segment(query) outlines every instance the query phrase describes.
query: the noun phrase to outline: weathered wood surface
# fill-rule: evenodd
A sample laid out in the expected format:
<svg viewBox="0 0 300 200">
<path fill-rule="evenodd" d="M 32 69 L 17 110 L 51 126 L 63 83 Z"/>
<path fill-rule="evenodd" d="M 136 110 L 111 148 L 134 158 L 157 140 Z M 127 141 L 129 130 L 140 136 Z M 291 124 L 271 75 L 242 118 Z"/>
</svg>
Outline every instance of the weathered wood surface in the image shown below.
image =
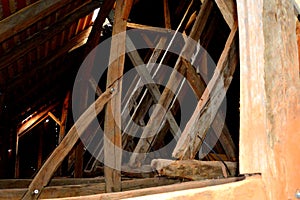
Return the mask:
<svg viewBox="0 0 300 200">
<path fill-rule="evenodd" d="M 133 198 L 128 197 L 127 200 L 131 199 L 132 200 L 149 200 L 156 199 L 165 200 L 169 199 L 180 200 L 184 199 L 185 200 L 192 200 L 196 199 L 207 200 L 217 200 L 222 199 L 233 200 L 240 199 L 247 200 L 251 200 L 255 199 L 264 200 L 268 199 L 266 196 L 261 177 L 259 176 L 253 176 L 255 177 L 250 177 L 245 180 L 216 186 L 212 186 L 204 188 L 186 189 L 188 190 L 170 192 L 159 194 L 150 195 Z M 94 198 L 90 198 L 86 200 L 91 200 Z M 108 198 L 111 199 L 117 199 L 115 198 Z M 107 199 L 106 197 L 102 199 Z"/>
<path fill-rule="evenodd" d="M 58 198 L 68 198 L 83 196 L 82 198 L 87 195 L 91 195 L 105 193 L 105 183 L 103 178 L 86 178 L 82 179 L 70 179 L 64 180 L 56 179 L 52 180 L 49 184 L 44 190 L 39 199 Z M 125 191 L 153 187 L 163 186 L 182 182 L 177 179 L 171 179 L 163 177 L 157 178 L 146 178 L 142 179 L 122 180 L 122 190 Z M 29 185 L 31 180 L 25 180 L 27 181 L 19 180 L 15 181 L 13 180 L 9 180 L 9 183 L 15 183 L 20 188 L 0 189 L 0 199 L 20 200 L 27 190 L 25 187 Z"/>
<path fill-rule="evenodd" d="M 108 69 L 107 76 L 107 88 L 115 82 L 117 83 L 113 89 L 119 92 L 108 102 L 105 115 L 104 132 L 105 133 L 104 140 L 104 162 L 105 166 L 104 171 L 106 183 L 106 192 L 112 192 L 121 191 L 121 173 L 122 151 L 122 145 L 121 122 L 121 102 L 122 80 L 121 78 L 123 74 L 125 58 L 125 49 L 126 37 L 125 30 L 126 32 L 127 19 L 130 12 L 133 0 L 116 0 L 116 6 L 114 20 L 110 53 L 110 65 Z"/>
<path fill-rule="evenodd" d="M 177 144 L 173 152 L 173 157 L 180 159 L 193 159 L 198 151 L 206 135 L 206 134 L 214 119 L 222 102 L 228 88 L 231 82 L 233 74 L 235 70 L 238 61 L 237 28 L 237 23 L 232 30 L 229 36 L 224 49 L 219 60 L 215 71 L 213 76 L 203 94 L 201 99 L 198 103 L 194 113 L 185 128 L 178 143 Z"/>
<path fill-rule="evenodd" d="M 241 120 L 240 127 L 240 173 L 252 173 L 257 172 L 262 173 L 262 179 L 266 189 L 268 199 L 294 199 L 296 190 L 300 184 L 300 179 L 295 177 L 300 177 L 300 159 L 299 155 L 300 149 L 300 128 L 299 124 L 300 112 L 300 89 L 298 53 L 296 34 L 295 18 L 291 1 L 279 0 L 274 1 L 268 0 L 260 0 L 258 1 L 246 0 L 237 1 L 239 21 L 241 83 L 240 116 Z"/>
<path fill-rule="evenodd" d="M 180 57 L 177 62 L 174 68 L 174 72 L 172 73 L 164 91 L 163 92 L 158 102 L 160 106 L 156 106 L 148 122 L 136 147 L 133 154 L 130 159 L 129 164 L 133 168 L 141 166 L 142 160 L 143 162 L 145 158 L 150 146 L 153 142 L 156 136 L 152 134 L 158 132 L 156 131 L 160 128 L 160 124 L 164 121 L 165 116 L 165 112 L 162 108 L 168 108 L 170 105 L 174 96 L 172 91 L 176 91 L 182 81 L 182 77 L 178 77 L 178 73 L 184 74 L 186 70 L 183 64 L 183 58 Z M 207 21 L 208 16 L 212 8 L 213 4 L 211 1 L 206 1 L 206 4 L 203 5 L 197 18 L 190 35 L 191 39 L 198 41 L 202 32 Z M 187 41 L 184 46 L 181 54 L 185 59 L 191 58 L 193 52 L 195 47 L 194 43 L 190 41 Z"/>
<path fill-rule="evenodd" d="M 152 168 L 156 170 L 159 174 L 163 176 L 174 177 L 186 178 L 192 180 L 202 180 L 207 179 L 226 178 L 230 176 L 237 176 L 237 162 L 226 162 L 223 163 L 219 161 L 210 161 L 188 160 L 175 160 L 158 159 L 154 159 L 151 163 Z M 227 170 L 226 165 L 229 168 Z M 226 164 L 225 167 L 224 163 Z"/>
<path fill-rule="evenodd" d="M 78 140 L 81 135 L 93 120 L 94 113 L 98 114 L 103 109 L 105 105 L 112 97 L 116 92 L 111 93 L 110 88 L 103 93 L 85 112 L 81 115 L 77 121 L 72 127 L 62 141 L 57 147 L 46 161 L 33 180 L 28 189 L 28 190 L 22 199 L 26 200 L 29 199 L 36 199 L 41 194 L 43 189 L 49 182 L 55 171 L 59 166 L 63 160 L 68 154 L 72 149 L 75 144 Z M 39 191 L 37 195 L 34 195 L 33 192 L 35 190 Z M 111 86 L 114 87 L 114 85 Z"/>
<path fill-rule="evenodd" d="M 229 190 L 229 189 L 232 184 L 232 188 L 237 188 L 238 191 L 240 185 L 245 185 L 245 180 L 247 186 L 251 186 L 251 191 L 257 190 L 256 185 L 261 187 L 260 177 L 255 177 L 255 181 L 252 185 L 248 185 L 249 179 L 244 180 L 246 177 L 232 177 L 234 178 L 219 179 L 215 179 L 200 181 L 192 181 L 184 183 L 176 184 L 165 186 L 155 187 L 135 190 L 122 192 L 112 193 L 100 194 L 80 197 L 66 198 L 61 198 L 61 200 L 78 200 L 82 199 L 89 200 L 105 200 L 109 199 L 112 200 L 116 200 L 136 197 L 145 198 L 146 195 L 159 194 L 163 195 L 165 194 L 167 195 L 173 192 L 179 192 L 177 191 L 187 192 L 193 189 L 204 191 L 210 191 L 211 187 L 207 186 L 213 186 L 221 189 L 225 187 L 225 191 Z M 245 194 L 248 196 L 254 196 L 251 192 L 250 194 Z M 159 198 L 153 198 L 153 197 L 149 199 L 161 199 Z M 229 187 L 224 184 L 229 183 Z M 181 199 L 188 198 L 185 197 Z M 247 190 L 243 190 L 243 192 L 245 191 Z M 214 194 L 214 192 L 210 193 Z M 219 192 L 217 191 L 215 193 Z"/>
<path fill-rule="evenodd" d="M 222 14 L 224 19 L 228 25 L 230 29 L 234 28 L 234 24 L 236 23 L 237 19 L 237 14 L 236 1 L 234 0 L 215 0 L 216 3 Z"/>
</svg>

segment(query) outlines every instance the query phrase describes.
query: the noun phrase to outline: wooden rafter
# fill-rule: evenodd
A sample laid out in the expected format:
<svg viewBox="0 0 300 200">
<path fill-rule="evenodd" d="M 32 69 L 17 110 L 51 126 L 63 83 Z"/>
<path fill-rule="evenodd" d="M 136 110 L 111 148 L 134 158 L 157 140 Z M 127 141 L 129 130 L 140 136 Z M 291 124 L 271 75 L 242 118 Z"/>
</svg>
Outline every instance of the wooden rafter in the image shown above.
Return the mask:
<svg viewBox="0 0 300 200">
<path fill-rule="evenodd" d="M 143 132 L 141 138 L 138 143 L 134 151 L 137 154 L 133 154 L 130 159 L 129 164 L 132 167 L 139 167 L 146 156 L 147 151 L 148 151 L 150 146 L 155 139 L 155 135 L 151 134 L 160 128 L 160 124 L 164 121 L 164 112 L 161 107 L 168 108 L 172 101 L 174 94 L 170 91 L 176 91 L 182 81 L 182 77 L 178 76 L 177 73 L 185 74 L 186 68 L 183 61 L 181 56 L 177 61 L 177 62 L 174 68 L 174 72 L 172 73 L 164 91 L 163 92 L 158 102 L 161 106 L 155 108 L 148 122 L 146 127 Z M 211 10 L 213 6 L 213 2 L 207 0 L 201 9 L 190 34 L 191 39 L 198 41 L 206 23 Z M 195 45 L 188 41 L 183 48 L 181 54 L 187 59 L 191 58 L 195 47 Z"/>
<path fill-rule="evenodd" d="M 222 102 L 228 88 L 231 82 L 232 78 L 234 72 L 238 62 L 237 47 L 237 23 L 232 30 L 229 36 L 224 49 L 219 60 L 214 74 L 202 96 L 202 99 L 198 103 L 196 108 L 191 118 L 187 124 L 182 134 L 180 139 L 175 148 L 172 155 L 176 158 L 181 159 L 193 159 L 198 151 L 206 135 L 206 134 L 214 119 Z"/>
</svg>

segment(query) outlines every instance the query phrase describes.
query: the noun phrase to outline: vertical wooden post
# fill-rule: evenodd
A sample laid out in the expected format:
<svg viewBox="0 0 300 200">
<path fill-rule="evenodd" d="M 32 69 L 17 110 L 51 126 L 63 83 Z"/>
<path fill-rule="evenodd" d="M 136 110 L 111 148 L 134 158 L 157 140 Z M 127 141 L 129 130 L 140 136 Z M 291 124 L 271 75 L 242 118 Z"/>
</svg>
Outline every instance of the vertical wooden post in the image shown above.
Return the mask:
<svg viewBox="0 0 300 200">
<path fill-rule="evenodd" d="M 19 178 L 19 163 L 20 159 L 19 154 L 19 137 L 17 134 L 16 139 L 16 148 L 15 163 L 15 167 L 14 178 Z"/>
<path fill-rule="evenodd" d="M 39 137 L 38 152 L 37 167 L 37 169 L 40 169 L 42 165 L 43 157 L 43 133 L 42 131 L 40 132 L 38 137 Z"/>
<path fill-rule="evenodd" d="M 60 129 L 58 143 L 60 143 L 64 137 L 66 132 L 66 126 L 68 113 L 70 97 L 70 92 L 68 92 L 65 98 L 63 105 L 61 117 L 60 124 Z"/>
<path fill-rule="evenodd" d="M 296 191 L 300 184 L 300 160 L 299 156 L 300 148 L 300 128 L 299 123 L 300 111 L 299 62 L 298 64 L 295 18 L 291 1 L 281 0 L 241 0 L 237 2 L 239 23 L 240 51 L 240 78 L 241 84 L 240 115 L 241 119 L 240 128 L 240 173 L 262 173 L 262 177 L 267 193 L 268 199 L 294 199 Z"/>
<path fill-rule="evenodd" d="M 122 83 L 120 78 L 123 74 L 124 65 L 125 59 L 125 51 L 126 35 L 125 30 L 126 32 L 127 19 L 130 12 L 133 0 L 117 0 L 116 5 L 113 30 L 113 35 L 111 43 L 110 58 L 111 64 L 108 69 L 107 76 L 107 88 L 111 86 L 114 82 L 116 87 L 111 91 L 116 93 L 114 97 L 109 101 L 106 108 L 104 130 L 105 134 L 104 143 L 104 162 L 105 166 L 104 170 L 106 185 L 106 191 L 109 192 L 121 191 L 121 174 L 122 146 L 122 142 L 121 127 L 119 127 L 121 124 L 121 87 Z"/>
</svg>

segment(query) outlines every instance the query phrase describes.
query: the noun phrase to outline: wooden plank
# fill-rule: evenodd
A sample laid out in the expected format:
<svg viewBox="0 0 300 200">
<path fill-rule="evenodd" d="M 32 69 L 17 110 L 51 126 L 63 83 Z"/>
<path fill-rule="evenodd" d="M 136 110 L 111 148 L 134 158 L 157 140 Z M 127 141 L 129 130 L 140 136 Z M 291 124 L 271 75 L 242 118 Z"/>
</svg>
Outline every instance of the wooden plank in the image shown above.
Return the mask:
<svg viewBox="0 0 300 200">
<path fill-rule="evenodd" d="M 22 9 L 10 16 L 0 21 L 0 43 L 14 35 L 19 32 L 27 28 L 40 20 L 46 16 L 67 5 L 73 2 L 71 1 L 73 0 L 41 0 L 34 3 L 29 6 Z"/>
<path fill-rule="evenodd" d="M 258 172 L 262 173 L 262 177 L 266 188 L 268 199 L 294 199 L 296 190 L 300 184 L 300 172 L 299 168 L 300 164 L 299 151 L 300 153 L 300 145 L 296 142 L 300 140 L 300 129 L 299 125 L 300 111 L 300 107 L 299 66 L 296 33 L 295 18 L 291 1 L 280 0 L 276 1 L 264 0 L 259 1 L 243 0 L 237 2 L 239 21 L 240 53 L 241 77 L 240 76 L 241 85 L 240 90 L 241 94 L 240 103 L 240 116 L 241 120 L 240 125 L 240 169 L 241 173 L 249 173 Z"/>
<path fill-rule="evenodd" d="M 126 36 L 125 34 L 127 22 L 126 20 L 128 16 L 123 16 L 127 13 L 128 15 L 131 7 L 126 7 L 126 5 L 132 5 L 132 0 L 128 0 L 124 1 L 120 0 L 116 0 L 116 5 L 112 37 L 110 53 L 110 60 L 109 58 L 111 64 L 108 69 L 107 76 L 107 89 L 112 84 L 117 81 L 117 83 L 114 88 L 119 93 L 115 96 L 108 102 L 105 115 L 104 131 L 105 135 L 104 140 L 104 162 L 105 166 L 104 171 L 106 183 L 106 192 L 112 192 L 121 191 L 121 174 L 122 148 L 122 142 L 121 125 L 121 100 L 122 80 L 120 79 L 123 75 L 124 66 L 125 58 L 125 48 Z"/>
<path fill-rule="evenodd" d="M 237 21 L 237 11 L 236 4 L 235 0 L 215 0 L 216 3 L 222 14 L 224 19 L 228 25 L 230 29 L 232 29 Z"/>
<path fill-rule="evenodd" d="M 70 14 L 56 23 L 54 27 L 49 28 L 42 31 L 38 34 L 34 36 L 30 39 L 18 46 L 4 55 L 0 57 L 0 70 L 1 70 L 5 67 L 7 67 L 10 63 L 14 61 L 20 57 L 23 56 L 35 48 L 36 48 L 45 42 L 49 40 L 56 35 L 62 32 L 65 28 L 70 26 L 75 21 L 91 13 L 95 8 L 99 7 L 99 2 L 95 1 L 90 2 L 92 3 L 82 5 L 79 10 L 75 10 Z"/>
<path fill-rule="evenodd" d="M 205 137 L 208 130 L 211 125 L 222 102 L 228 88 L 231 82 L 233 74 L 235 70 L 238 61 L 237 40 L 237 25 L 233 28 L 228 38 L 223 51 L 219 60 L 214 74 L 203 94 L 201 99 L 198 103 L 196 108 L 191 118 L 187 124 L 182 134 L 180 139 L 175 148 L 172 155 L 176 158 L 181 159 L 193 159 L 198 151 Z"/>
<path fill-rule="evenodd" d="M 116 92 L 111 93 L 110 88 L 109 88 L 81 115 L 77 121 L 72 127 L 60 144 L 57 147 L 46 161 L 33 180 L 30 185 L 27 192 L 22 199 L 25 200 L 30 199 L 34 199 L 38 198 L 41 193 L 43 189 L 49 182 L 52 176 L 55 171 L 59 166 L 63 160 L 68 154 L 72 149 L 75 144 L 81 135 L 84 131 L 89 125 L 94 118 L 94 113 L 98 114 L 102 110 L 105 105 L 112 97 Z M 35 194 L 32 192 L 36 190 L 39 193 Z M 116 85 L 112 85 L 113 88 Z"/>
<path fill-rule="evenodd" d="M 226 178 L 229 176 L 237 176 L 237 162 L 225 162 L 223 163 L 219 161 L 210 161 L 188 160 L 175 160 L 158 159 L 154 159 L 151 163 L 152 168 L 156 170 L 159 175 L 170 177 L 175 177 L 186 178 L 190 180 L 202 180 L 207 179 Z"/>
<path fill-rule="evenodd" d="M 181 53 L 182 57 L 179 57 L 165 89 L 162 94 L 158 102 L 160 106 L 156 106 L 145 128 L 134 152 L 130 159 L 129 164 L 133 168 L 141 166 L 142 162 L 145 159 L 147 151 L 149 150 L 150 144 L 152 144 L 155 138 L 154 134 L 160 128 L 160 124 L 164 121 L 165 113 L 162 108 L 168 108 L 172 101 L 174 95 L 172 91 L 176 91 L 180 84 L 183 78 L 182 76 L 178 76 L 178 73 L 185 74 L 186 68 L 183 62 L 184 59 L 190 59 L 192 56 L 195 48 L 195 44 L 189 39 L 185 44 Z M 207 0 L 202 7 L 190 34 L 191 39 L 198 41 L 206 23 L 213 6 L 213 2 Z"/>
<path fill-rule="evenodd" d="M 155 187 L 135 190 L 122 192 L 112 193 L 100 194 L 80 197 L 76 197 L 68 198 L 70 200 L 79 200 L 83 199 L 88 200 L 101 200 L 108 199 L 115 200 L 128 198 L 139 197 L 144 198 L 148 195 L 155 194 L 168 194 L 172 192 L 176 192 L 180 191 L 185 192 L 192 190 L 190 189 L 195 189 L 203 191 L 211 190 L 209 189 L 216 187 L 225 189 L 226 192 L 230 188 L 235 188 L 239 189 L 238 185 L 244 185 L 246 180 L 246 187 L 251 186 L 251 191 L 255 191 L 257 190 L 256 186 L 262 186 L 261 181 L 261 176 L 252 177 L 256 179 L 255 180 L 252 185 L 248 185 L 250 177 L 245 180 L 242 180 L 246 177 L 238 177 L 222 179 L 216 179 L 200 181 L 194 181 L 166 186 Z M 149 199 L 161 199 L 159 198 L 153 198 L 153 197 Z M 63 198 L 60 200 L 66 200 L 67 198 Z M 252 193 L 248 196 L 253 196 Z M 185 199 L 185 197 L 181 199 Z"/>
</svg>

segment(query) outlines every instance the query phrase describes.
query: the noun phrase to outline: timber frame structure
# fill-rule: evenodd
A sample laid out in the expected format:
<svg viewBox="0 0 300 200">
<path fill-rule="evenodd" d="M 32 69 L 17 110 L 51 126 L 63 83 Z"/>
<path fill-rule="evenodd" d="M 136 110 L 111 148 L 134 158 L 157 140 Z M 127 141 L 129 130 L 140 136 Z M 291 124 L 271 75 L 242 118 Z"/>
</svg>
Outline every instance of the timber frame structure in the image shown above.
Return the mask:
<svg viewBox="0 0 300 200">
<path fill-rule="evenodd" d="M 0 199 L 103 199 L 231 199 L 300 199 L 300 123 L 300 50 L 300 10 L 296 0 L 182 0 L 175 3 L 170 0 L 152 1 L 162 8 L 156 19 L 161 15 L 163 21 L 153 22 L 138 11 L 141 5 L 148 6 L 144 0 L 111 0 L 97 1 L 85 0 L 77 1 L 65 0 L 13 1 L 1 0 L 0 30 L 0 98 L 1 108 L 0 113 L 1 149 L 6 141 L 13 141 L 15 147 L 9 147 L 9 154 L 14 160 L 13 179 L 0 179 Z M 43 155 L 43 136 L 39 137 L 37 168 L 31 179 L 19 179 L 22 175 L 19 141 L 49 119 L 54 123 L 57 131 L 57 142 L 47 157 Z M 220 129 L 224 115 L 219 109 L 236 76 L 239 80 L 239 120 L 238 143 L 227 120 Z M 104 80 L 98 80 L 89 74 L 95 73 L 96 61 L 104 53 L 93 50 L 101 41 L 112 35 L 107 58 L 109 64 Z M 177 99 L 188 99 L 184 85 L 186 79 L 197 103 L 182 130 L 179 125 L 178 115 L 181 106 Z M 86 162 L 84 155 L 99 133 L 99 129 L 104 129 L 103 134 Z M 167 145 L 175 140 L 175 146 L 167 152 L 160 151 L 159 156 L 153 158 L 149 152 Z M 79 62 L 88 66 L 77 87 L 76 73 L 80 66 L 71 68 Z M 209 70 L 208 58 L 205 52 L 200 51 L 198 45 L 208 49 L 216 63 L 214 70 Z M 135 69 L 136 74 L 126 90 L 122 78 L 131 69 Z M 215 147 L 210 148 L 205 139 L 211 134 L 219 137 Z M 143 41 L 149 48 L 141 51 L 135 49 L 138 39 Z M 180 50 L 178 55 L 169 54 L 168 49 L 174 43 Z M 135 29 L 142 30 L 140 38 L 130 37 L 129 32 Z M 201 157 L 201 152 L 206 144 L 214 153 Z M 147 84 L 141 88 L 142 83 L 157 83 L 156 80 L 166 80 L 165 88 L 158 84 Z M 74 123 L 70 122 L 70 110 L 75 108 L 78 117 L 74 117 Z M 60 178 L 66 173 L 65 166 L 72 171 L 72 178 Z M 98 175 L 100 170 L 104 177 L 82 178 L 88 174 Z M 132 152 L 124 164 L 123 150 Z M 169 75 L 163 69 L 163 65 L 173 66 Z M 94 20 L 92 12 L 100 6 L 100 12 Z M 51 87 L 51 91 L 43 91 L 56 80 L 58 85 Z M 168 38 L 168 34 L 175 34 L 182 32 L 180 37 Z M 124 107 L 130 111 L 129 122 L 125 115 Z M 37 112 L 24 119 L 32 110 Z M 142 125 L 140 131 L 133 122 Z M 194 67 L 197 60 L 202 67 Z M 91 103 L 88 98 L 91 92 L 93 97 Z M 72 84 L 78 90 L 71 92 Z M 111 22 L 112 27 L 102 25 Z M 10 166 L 2 164 L 0 155 L 0 166 Z M 47 78 L 48 73 L 54 75 Z M 22 86 L 28 84 L 30 88 Z"/>
</svg>

